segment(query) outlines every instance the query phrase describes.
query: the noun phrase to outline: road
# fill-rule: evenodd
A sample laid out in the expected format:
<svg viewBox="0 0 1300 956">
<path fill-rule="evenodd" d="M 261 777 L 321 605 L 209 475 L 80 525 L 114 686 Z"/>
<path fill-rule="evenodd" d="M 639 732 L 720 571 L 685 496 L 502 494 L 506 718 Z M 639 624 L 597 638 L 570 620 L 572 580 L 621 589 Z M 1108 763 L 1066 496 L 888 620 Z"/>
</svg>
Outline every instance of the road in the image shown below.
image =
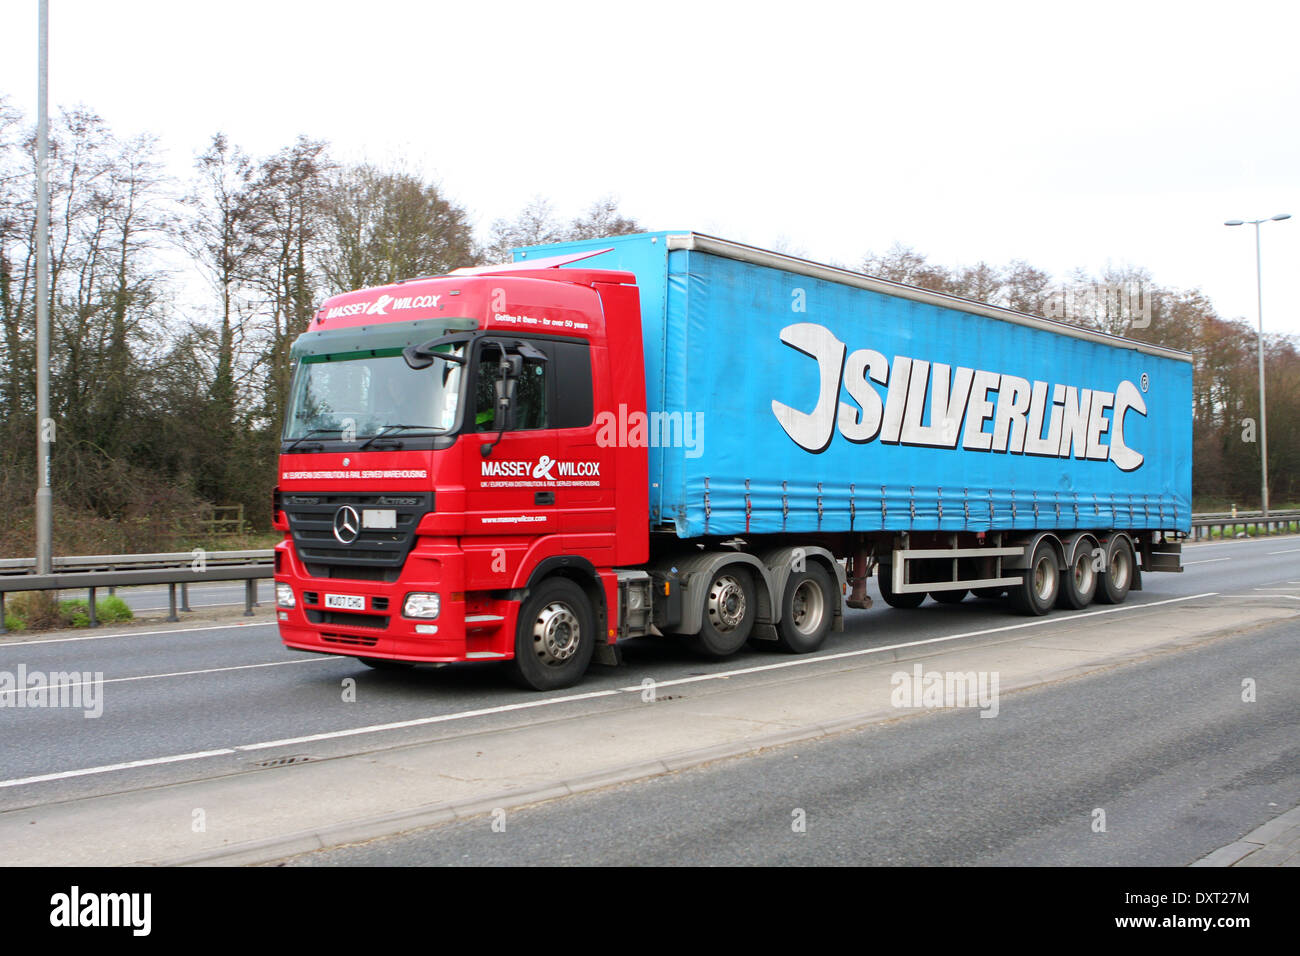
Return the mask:
<svg viewBox="0 0 1300 956">
<path fill-rule="evenodd" d="M 1287 624 L 1119 670 L 1024 692 L 1004 701 L 997 720 L 983 720 L 971 711 L 947 710 L 816 742 L 804 743 L 526 809 L 294 858 L 293 865 L 1002 865 L 1187 866 L 1265 820 L 1271 808 L 1291 808 L 1300 796 L 1300 631 Z M 1254 704 L 1241 701 L 1240 677 L 1258 674 L 1266 690 Z M 1094 830 L 1097 809 L 1104 812 L 1105 831 Z"/>
<path fill-rule="evenodd" d="M 832 635 L 820 654 L 797 659 L 754 648 L 724 662 L 705 661 L 667 640 L 629 642 L 623 669 L 595 668 L 576 690 L 542 696 L 510 687 L 497 664 L 421 668 L 406 674 L 377 673 L 350 659 L 301 655 L 283 649 L 266 614 L 252 622 L 178 624 L 143 632 L 62 635 L 53 639 L 0 641 L 0 670 L 103 672 L 103 715 L 94 720 L 73 709 L 0 708 L 0 725 L 9 744 L 0 752 L 0 813 L 191 782 L 225 780 L 287 755 L 305 755 L 323 761 L 566 721 L 599 721 L 636 717 L 638 683 L 692 680 L 691 687 L 756 691 L 796 678 L 815 695 L 818 683 L 880 663 L 874 652 L 905 643 L 910 649 L 888 652 L 899 661 L 921 660 L 937 648 L 993 646 L 1033 628 L 1067 635 L 1099 620 L 1112 622 L 1117 639 L 1125 636 L 1123 621 L 1160 613 L 1142 608 L 1185 605 L 1210 611 L 1266 606 L 1288 615 L 1300 604 L 1300 538 L 1278 538 L 1187 546 L 1184 575 L 1150 575 L 1120 611 L 1098 608 L 1031 621 L 1014 615 L 996 602 L 969 600 L 960 606 L 928 604 L 911 613 L 887 608 L 848 612 L 845 632 Z M 857 737 L 879 739 L 934 728 L 936 748 L 946 740 L 949 763 L 962 751 L 959 735 L 943 729 L 970 714 L 916 716 Z M 1078 773 L 1095 780 L 1098 800 L 1123 795 L 1100 784 L 1108 774 L 1132 771 L 1121 751 L 1079 764 Z M 850 760 L 851 739 L 825 742 L 826 766 Z M 1253 757 L 1225 749 L 1240 768 L 1267 759 L 1269 743 L 1262 735 Z M 989 723 L 1011 739 L 1023 717 L 1018 713 Z M 1262 822 L 1270 811 L 1258 806 L 1258 821 L 1226 816 L 1221 829 Z M 1041 706 L 1059 708 L 1066 728 L 1073 704 L 1064 699 Z M 1170 724 L 1171 739 L 1191 739 L 1189 724 Z M 977 786 L 979 768 L 968 764 L 957 774 Z M 1221 668 L 1229 662 L 1207 652 L 1191 652 Z M 1260 658 L 1259 666 L 1278 672 L 1285 662 Z M 1024 762 L 1040 759 L 1034 752 L 1008 750 Z M 942 859 L 969 860 L 954 848 Z M 1114 735 L 1114 730 L 1091 724 L 1093 733 Z M 1221 646 L 1258 639 L 1245 634 Z M 875 854 L 879 849 L 860 844 L 857 851 Z"/>
</svg>

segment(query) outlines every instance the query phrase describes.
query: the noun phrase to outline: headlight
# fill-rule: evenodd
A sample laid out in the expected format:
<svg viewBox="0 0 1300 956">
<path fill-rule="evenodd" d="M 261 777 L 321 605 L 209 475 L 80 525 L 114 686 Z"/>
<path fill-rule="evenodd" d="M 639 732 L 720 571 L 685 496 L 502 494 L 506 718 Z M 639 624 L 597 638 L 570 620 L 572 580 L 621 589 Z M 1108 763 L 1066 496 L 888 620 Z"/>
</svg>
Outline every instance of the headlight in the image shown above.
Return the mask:
<svg viewBox="0 0 1300 956">
<path fill-rule="evenodd" d="M 293 590 L 289 584 L 283 583 L 276 583 L 276 602 L 279 607 L 287 608 L 291 608 L 295 607 L 295 598 Z"/>
<path fill-rule="evenodd" d="M 403 607 L 403 616 L 410 618 L 437 619 L 440 609 L 440 598 L 438 593 L 411 593 L 406 596 Z"/>
</svg>

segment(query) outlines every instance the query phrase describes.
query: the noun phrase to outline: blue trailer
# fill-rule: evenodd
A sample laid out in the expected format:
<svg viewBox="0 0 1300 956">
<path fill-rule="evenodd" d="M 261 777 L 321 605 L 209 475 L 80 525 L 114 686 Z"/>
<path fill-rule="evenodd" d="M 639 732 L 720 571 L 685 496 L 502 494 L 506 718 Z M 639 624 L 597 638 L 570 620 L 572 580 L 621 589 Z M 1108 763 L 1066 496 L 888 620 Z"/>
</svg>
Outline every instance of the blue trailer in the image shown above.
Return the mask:
<svg viewBox="0 0 1300 956">
<path fill-rule="evenodd" d="M 751 552 L 772 593 L 753 595 L 767 610 L 769 636 L 777 631 L 790 557 L 819 559 L 852 584 L 849 606 L 866 606 L 865 578 L 877 567 L 882 596 L 893 606 L 917 606 L 928 594 L 941 601 L 1003 596 L 1028 613 L 1123 599 L 1147 571 L 1179 571 L 1180 540 L 1191 520 L 1192 360 L 1186 353 L 689 232 L 665 232 L 518 249 L 516 262 L 578 252 L 596 253 L 573 267 L 631 271 L 640 292 L 645 359 L 650 526 L 657 531 L 655 574 L 696 575 L 705 591 L 729 548 Z M 686 542 L 711 558 L 681 550 Z"/>
</svg>

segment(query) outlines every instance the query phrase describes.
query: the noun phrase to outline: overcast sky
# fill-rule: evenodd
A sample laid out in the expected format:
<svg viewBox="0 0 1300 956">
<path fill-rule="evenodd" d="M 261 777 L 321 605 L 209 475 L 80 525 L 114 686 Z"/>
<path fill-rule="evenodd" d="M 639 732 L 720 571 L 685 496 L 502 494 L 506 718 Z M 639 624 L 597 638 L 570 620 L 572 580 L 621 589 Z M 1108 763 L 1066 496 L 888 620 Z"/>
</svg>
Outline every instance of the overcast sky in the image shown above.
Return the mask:
<svg viewBox="0 0 1300 956">
<path fill-rule="evenodd" d="M 119 135 L 155 132 L 179 175 L 218 129 L 255 156 L 275 151 L 301 133 L 330 141 L 338 158 L 404 162 L 435 180 L 485 229 L 540 194 L 569 216 L 606 193 L 650 229 L 691 229 L 851 266 L 899 241 L 948 266 L 1022 258 L 1061 277 L 1071 267 L 1146 266 L 1163 285 L 1204 289 L 1224 315 L 1256 321 L 1254 228 L 1222 226 L 1224 219 L 1297 215 L 1263 227 L 1265 328 L 1300 333 L 1300 55 L 1300 3 L 975 3 L 675 2 L 663 4 L 247 0 L 198 3 L 133 0 L 51 0 L 50 109 L 81 103 L 99 112 Z M 36 0 L 3 0 L 0 9 L 0 89 L 34 121 L 36 109 Z"/>
</svg>

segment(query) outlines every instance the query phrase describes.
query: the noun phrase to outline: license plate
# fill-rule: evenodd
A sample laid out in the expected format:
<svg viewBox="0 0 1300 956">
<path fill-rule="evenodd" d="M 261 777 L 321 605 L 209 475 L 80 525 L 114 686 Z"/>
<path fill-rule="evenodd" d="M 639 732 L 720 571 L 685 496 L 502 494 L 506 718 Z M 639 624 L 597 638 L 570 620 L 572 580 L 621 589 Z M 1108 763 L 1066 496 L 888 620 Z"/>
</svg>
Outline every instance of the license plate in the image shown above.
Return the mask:
<svg viewBox="0 0 1300 956">
<path fill-rule="evenodd" d="M 330 608 L 365 611 L 365 597 L 356 595 L 325 594 L 325 607 Z"/>
<path fill-rule="evenodd" d="M 396 528 L 396 509 L 363 509 L 362 514 L 362 527 L 370 529 L 380 529 L 391 530 Z"/>
</svg>

